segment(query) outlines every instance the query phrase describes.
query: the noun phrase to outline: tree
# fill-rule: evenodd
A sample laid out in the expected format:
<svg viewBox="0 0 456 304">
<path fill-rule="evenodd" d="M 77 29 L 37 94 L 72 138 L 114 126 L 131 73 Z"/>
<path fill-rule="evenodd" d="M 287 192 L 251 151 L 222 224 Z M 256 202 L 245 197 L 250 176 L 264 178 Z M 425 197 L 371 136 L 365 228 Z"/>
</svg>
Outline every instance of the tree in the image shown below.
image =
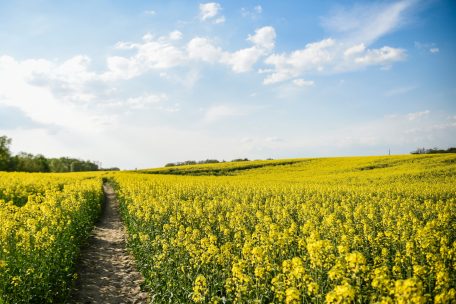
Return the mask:
<svg viewBox="0 0 456 304">
<path fill-rule="evenodd" d="M 11 139 L 5 136 L 0 136 L 0 171 L 6 171 L 10 169 L 11 158 L 11 154 L 9 148 L 10 143 L 11 145 Z"/>
<path fill-rule="evenodd" d="M 48 160 L 42 155 L 35 155 L 28 153 L 22 152 L 14 157 L 15 167 L 15 171 L 28 172 L 50 172 L 50 168 Z"/>
</svg>

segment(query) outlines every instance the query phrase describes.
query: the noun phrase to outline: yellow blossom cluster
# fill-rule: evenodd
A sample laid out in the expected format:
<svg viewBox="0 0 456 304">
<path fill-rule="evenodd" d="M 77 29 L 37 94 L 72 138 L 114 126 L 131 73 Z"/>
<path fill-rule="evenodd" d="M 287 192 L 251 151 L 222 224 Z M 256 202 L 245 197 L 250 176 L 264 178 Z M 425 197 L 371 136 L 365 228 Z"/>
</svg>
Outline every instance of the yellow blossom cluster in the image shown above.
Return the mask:
<svg viewBox="0 0 456 304">
<path fill-rule="evenodd" d="M 121 205 L 121 212 L 129 232 L 129 242 L 148 285 L 158 302 L 263 303 L 449 303 L 455 302 L 456 228 L 456 157 L 452 155 L 409 155 L 402 156 L 307 159 L 284 161 L 255 162 L 253 167 L 223 164 L 164 169 L 113 175 Z M 230 173 L 222 177 L 220 172 Z"/>
<path fill-rule="evenodd" d="M 101 177 L 96 177 L 85 174 L 62 174 L 0 173 L 0 303 L 46 303 L 63 302 L 71 285 L 73 276 L 75 259 L 78 255 L 80 243 L 86 238 L 92 227 L 93 222 L 99 213 L 102 199 L 102 182 Z"/>
</svg>

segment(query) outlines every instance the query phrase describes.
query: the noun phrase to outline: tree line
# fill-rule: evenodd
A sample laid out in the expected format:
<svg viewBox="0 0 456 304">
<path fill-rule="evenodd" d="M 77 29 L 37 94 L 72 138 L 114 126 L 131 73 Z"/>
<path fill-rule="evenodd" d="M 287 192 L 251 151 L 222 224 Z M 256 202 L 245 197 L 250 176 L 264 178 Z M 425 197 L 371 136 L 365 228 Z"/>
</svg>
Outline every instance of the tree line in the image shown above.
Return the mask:
<svg viewBox="0 0 456 304">
<path fill-rule="evenodd" d="M 40 154 L 34 155 L 30 153 L 21 152 L 13 156 L 9 148 L 13 140 L 5 136 L 0 136 L 0 171 L 21 172 L 78 172 L 87 171 L 110 170 L 119 170 L 118 168 L 102 169 L 97 162 L 87 161 L 68 157 L 52 158 L 47 158 Z"/>
<path fill-rule="evenodd" d="M 227 162 L 224 160 L 220 161 L 216 159 L 205 159 L 207 160 L 202 160 L 198 161 L 190 160 L 179 162 L 173 162 L 165 164 L 165 167 L 181 166 L 186 165 L 207 164 L 218 163 L 222 163 Z M 241 158 L 237 159 L 233 159 L 231 162 L 249 161 L 249 159 L 245 158 Z"/>
<path fill-rule="evenodd" d="M 451 147 L 447 149 L 431 148 L 430 149 L 424 148 L 418 148 L 414 151 L 411 152 L 411 154 L 430 154 L 449 153 L 456 153 L 456 147 Z"/>
</svg>

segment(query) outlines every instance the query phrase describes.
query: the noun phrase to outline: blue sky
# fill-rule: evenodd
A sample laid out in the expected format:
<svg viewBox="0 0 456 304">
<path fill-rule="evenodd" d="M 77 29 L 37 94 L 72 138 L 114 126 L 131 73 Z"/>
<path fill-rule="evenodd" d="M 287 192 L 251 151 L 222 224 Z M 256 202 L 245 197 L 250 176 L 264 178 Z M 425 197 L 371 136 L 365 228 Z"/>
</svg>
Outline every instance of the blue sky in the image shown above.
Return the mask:
<svg viewBox="0 0 456 304">
<path fill-rule="evenodd" d="M 352 155 L 383 155 L 390 149 L 394 154 L 407 153 L 418 147 L 447 147 L 456 145 L 456 3 L 452 1 L 283 1 L 223 1 L 215 2 L 193 1 L 0 1 L 0 133 L 13 138 L 12 152 L 24 151 L 52 156 L 69 156 L 100 161 L 105 166 L 118 166 L 125 169 L 159 166 L 172 161 L 213 158 L 229 160 L 240 157 L 252 159 Z"/>
</svg>

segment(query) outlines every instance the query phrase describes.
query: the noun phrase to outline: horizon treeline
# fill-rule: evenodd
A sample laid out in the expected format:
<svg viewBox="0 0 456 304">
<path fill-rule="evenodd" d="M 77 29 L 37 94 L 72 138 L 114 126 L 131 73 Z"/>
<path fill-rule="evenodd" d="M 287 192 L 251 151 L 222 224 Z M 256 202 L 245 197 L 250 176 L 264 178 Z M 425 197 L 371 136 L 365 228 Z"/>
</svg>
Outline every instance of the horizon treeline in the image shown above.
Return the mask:
<svg viewBox="0 0 456 304">
<path fill-rule="evenodd" d="M 0 136 L 0 171 L 19 172 L 53 172 L 57 173 L 62 172 L 78 172 L 89 171 L 112 170 L 120 170 L 117 168 L 112 168 L 106 169 L 100 168 L 100 163 L 87 160 L 82 160 L 68 157 L 48 158 L 40 154 L 35 155 L 27 152 L 21 152 L 13 156 L 9 148 L 11 144 L 12 140 L 6 136 Z"/>
<path fill-rule="evenodd" d="M 414 151 L 411 152 L 411 154 L 431 154 L 448 153 L 456 153 L 456 147 L 451 147 L 445 150 L 446 149 L 440 149 L 435 147 L 435 148 L 428 149 L 424 148 L 418 148 Z"/>
<path fill-rule="evenodd" d="M 224 160 L 220 161 L 216 159 L 205 159 L 207 160 L 202 160 L 198 161 L 190 160 L 179 162 L 173 162 L 165 164 L 165 167 L 180 166 L 187 165 L 206 164 L 219 163 L 223 163 L 228 162 Z M 250 161 L 249 159 L 245 158 L 237 158 L 239 159 L 235 159 L 231 160 L 231 162 Z"/>
</svg>

